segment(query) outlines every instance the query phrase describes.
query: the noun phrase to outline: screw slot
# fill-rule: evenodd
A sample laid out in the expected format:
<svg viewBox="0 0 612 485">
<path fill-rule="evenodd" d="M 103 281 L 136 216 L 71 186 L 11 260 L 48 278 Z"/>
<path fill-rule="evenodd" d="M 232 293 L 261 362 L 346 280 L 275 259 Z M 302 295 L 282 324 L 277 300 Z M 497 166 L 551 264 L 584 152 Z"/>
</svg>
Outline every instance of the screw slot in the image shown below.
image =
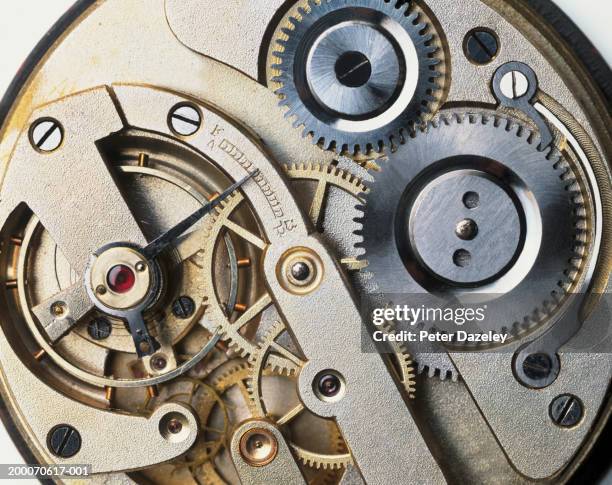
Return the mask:
<svg viewBox="0 0 612 485">
<path fill-rule="evenodd" d="M 553 367 L 553 363 L 550 357 L 544 353 L 539 352 L 528 355 L 523 362 L 522 366 L 524 374 L 530 379 L 535 381 L 545 379 L 551 374 Z"/>
<path fill-rule="evenodd" d="M 191 104 L 187 103 L 180 103 L 171 110 L 168 116 L 168 125 L 175 134 L 182 136 L 190 136 L 196 133 L 200 128 L 202 120 L 201 114 L 198 108 Z"/>
<path fill-rule="evenodd" d="M 504 74 L 500 81 L 499 87 L 502 94 L 507 98 L 513 100 L 518 99 L 526 95 L 529 91 L 529 80 L 522 72 L 514 70 L 516 71 L 511 71 Z"/>
<path fill-rule="evenodd" d="M 187 296 L 180 296 L 174 303 L 172 309 L 174 316 L 180 319 L 186 319 L 191 317 L 195 312 L 196 307 L 195 303 L 193 299 Z"/>
<path fill-rule="evenodd" d="M 356 88 L 363 86 L 368 82 L 372 74 L 372 68 L 370 60 L 363 53 L 356 51 L 348 51 L 339 56 L 335 64 L 335 73 L 338 80 L 341 84 L 347 87 Z"/>
<path fill-rule="evenodd" d="M 492 30 L 484 28 L 478 28 L 469 32 L 464 39 L 464 52 L 466 57 L 473 63 L 479 65 L 484 65 L 489 63 L 495 59 L 499 51 L 499 40 Z"/>
<path fill-rule="evenodd" d="M 581 401 L 575 396 L 571 394 L 562 394 L 553 399 L 549 408 L 549 414 L 554 423 L 562 427 L 572 427 L 577 425 L 583 417 L 583 406 Z"/>
<path fill-rule="evenodd" d="M 62 144 L 64 133 L 61 124 L 56 120 L 52 118 L 42 118 L 35 121 L 31 126 L 29 134 L 30 142 L 34 149 L 38 151 L 47 153 L 56 150 Z"/>
<path fill-rule="evenodd" d="M 88 325 L 88 332 L 91 337 L 95 340 L 102 340 L 108 338 L 110 335 L 112 330 L 112 326 L 108 319 L 102 317 L 98 317 L 90 321 Z"/>
<path fill-rule="evenodd" d="M 82 442 L 80 434 L 74 427 L 64 424 L 53 427 L 47 436 L 47 446 L 51 453 L 60 458 L 69 458 L 77 454 L 80 450 Z"/>
</svg>

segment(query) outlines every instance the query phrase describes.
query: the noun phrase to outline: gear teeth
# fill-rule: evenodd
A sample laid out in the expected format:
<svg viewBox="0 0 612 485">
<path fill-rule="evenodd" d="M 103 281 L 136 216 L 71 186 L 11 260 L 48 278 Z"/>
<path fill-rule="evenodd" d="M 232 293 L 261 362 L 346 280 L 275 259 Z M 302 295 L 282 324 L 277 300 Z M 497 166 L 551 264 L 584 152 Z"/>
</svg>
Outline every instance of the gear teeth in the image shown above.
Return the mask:
<svg viewBox="0 0 612 485">
<path fill-rule="evenodd" d="M 232 387 L 236 385 L 240 385 L 250 374 L 250 369 L 245 361 L 235 359 L 227 362 L 218 367 L 222 372 L 217 374 L 206 384 L 197 379 L 185 378 L 194 384 L 194 389 L 205 384 L 204 390 L 210 399 L 206 399 L 201 406 L 197 406 L 198 414 L 203 427 L 208 423 L 215 405 L 218 404 L 222 409 L 228 410 L 222 398 L 223 394 Z M 194 466 L 198 467 L 198 474 L 204 482 L 201 483 L 214 484 L 218 484 L 225 483 L 218 474 L 215 468 L 214 459 L 225 444 L 225 433 L 221 433 L 219 438 L 208 444 L 202 444 L 206 455 L 206 460 L 199 462 Z"/>
<path fill-rule="evenodd" d="M 396 342 L 387 342 L 386 348 L 391 351 L 389 354 L 394 356 L 397 360 L 398 370 L 398 376 L 409 398 L 414 398 L 415 394 L 415 378 L 414 367 L 412 357 L 405 346 L 401 345 Z M 391 323 L 387 322 L 380 326 L 380 328 L 384 333 L 389 334 L 394 333 L 394 327 Z"/>
<path fill-rule="evenodd" d="M 275 93 L 285 101 L 281 106 L 290 108 L 290 116 L 295 115 L 300 122 L 294 121 L 294 128 L 304 127 L 302 137 L 312 136 L 312 142 L 322 149 L 344 154 L 357 155 L 381 152 L 386 148 L 394 149 L 398 146 L 395 137 L 401 128 L 415 122 L 420 122 L 421 118 L 429 115 L 441 100 L 431 94 L 441 89 L 440 83 L 434 83 L 433 79 L 442 77 L 443 73 L 435 71 L 434 67 L 444 61 L 433 55 L 441 49 L 435 43 L 436 37 L 430 30 L 430 26 L 420 11 L 415 10 L 410 2 L 402 2 L 355 0 L 357 4 L 345 0 L 331 1 L 317 1 L 309 0 L 306 8 L 302 6 L 298 7 L 295 14 L 286 17 L 287 26 L 280 28 L 280 35 L 285 36 L 275 39 L 280 48 L 273 53 L 276 58 L 272 67 L 278 75 L 272 80 L 280 87 L 275 87 Z M 293 63 L 301 40 L 316 19 L 342 8 L 342 1 L 349 6 L 362 6 L 366 8 L 381 10 L 396 20 L 407 32 L 417 49 L 420 66 L 427 70 L 410 102 L 406 102 L 403 112 L 394 119 L 384 128 L 361 134 L 327 124 L 314 114 L 303 103 L 295 85 Z"/>
<path fill-rule="evenodd" d="M 568 255 L 566 270 L 560 269 L 561 278 L 554 284 L 556 288 L 551 291 L 550 296 L 545 296 L 537 303 L 538 307 L 531 310 L 520 320 L 511 323 L 501 330 L 516 336 L 548 320 L 558 309 L 567 294 L 571 291 L 583 268 L 584 256 L 590 234 L 587 218 L 588 212 L 585 206 L 581 187 L 570 164 L 563 159 L 563 155 L 553 144 L 544 150 L 539 150 L 540 156 L 550 163 L 550 167 L 557 171 L 570 200 L 573 205 L 573 215 L 574 237 L 572 253 Z M 540 142 L 539 133 L 521 122 L 497 112 L 483 113 L 464 111 L 447 111 L 439 113 L 426 123 L 416 126 L 414 137 L 427 136 L 429 132 L 454 125 L 467 124 L 477 126 L 487 126 L 508 132 L 536 150 Z M 356 246 L 365 252 L 361 259 L 367 262 L 369 245 L 368 234 L 363 230 L 354 232 L 360 237 L 360 241 Z M 426 373 L 431 377 L 436 373 L 436 367 L 430 368 L 426 362 L 419 362 L 417 353 L 417 374 Z M 363 227 L 369 216 L 367 204 L 358 208 L 364 215 L 354 220 Z M 372 271 L 372 261 L 368 261 L 369 267 L 362 273 L 373 283 L 369 285 L 376 289 L 375 276 Z M 379 176 L 375 182 L 365 183 L 371 190 L 375 194 Z M 476 349 L 482 347 L 475 343 L 465 346 Z M 457 378 L 457 372 L 449 374 Z"/>
<path fill-rule="evenodd" d="M 252 352 L 255 347 L 251 342 L 234 330 L 225 313 L 216 299 L 210 293 L 206 296 L 207 308 L 206 316 L 207 315 L 213 328 L 219 333 L 221 339 L 228 347 L 231 352 L 243 358 L 248 356 Z M 243 200 L 243 196 L 238 193 L 235 193 L 221 202 L 206 220 L 207 224 L 204 230 L 204 240 L 212 242 L 204 247 L 201 251 L 201 255 L 203 263 L 203 268 L 209 266 L 207 258 L 212 258 L 214 254 L 215 241 L 217 241 L 224 221 L 239 204 Z M 214 287 L 213 276 L 208 272 L 204 284 L 208 292 L 214 293 Z"/>
<path fill-rule="evenodd" d="M 290 445 L 298 457 L 298 460 L 304 465 L 317 470 L 339 470 L 344 468 L 352 463 L 352 459 L 349 453 L 341 455 L 324 455 L 311 453 L 304 449 L 293 444 Z"/>
<path fill-rule="evenodd" d="M 426 46 L 425 52 L 427 55 L 431 55 L 437 51 L 438 51 L 438 47 L 434 45 L 429 45 L 429 43 L 436 37 L 432 34 L 426 34 L 422 33 L 422 37 L 421 40 Z M 427 25 L 424 26 L 427 27 Z"/>
<path fill-rule="evenodd" d="M 547 155 L 546 156 L 547 160 L 551 161 L 555 163 L 560 160 L 562 155 L 560 151 L 555 147 L 553 146 L 549 151 Z"/>
<path fill-rule="evenodd" d="M 283 366 L 278 362 L 276 363 L 271 363 L 267 364 L 266 369 L 267 370 L 276 375 L 284 376 L 288 377 L 297 376 L 298 372 L 297 368 L 290 368 Z"/>
<path fill-rule="evenodd" d="M 319 5 L 319 3 L 321 0 L 316 1 L 312 0 L 308 0 L 307 4 L 308 4 L 309 11 L 311 11 Z"/>
<path fill-rule="evenodd" d="M 251 352 L 251 351 L 246 348 L 245 347 L 243 342 L 236 342 L 234 339 L 234 335 L 224 330 L 223 326 L 218 326 L 217 330 L 220 336 L 220 338 L 225 344 L 230 352 L 241 358 L 248 358 Z"/>
<path fill-rule="evenodd" d="M 232 378 L 234 376 L 242 371 L 245 372 L 249 370 L 249 366 L 244 362 L 239 362 L 225 371 L 218 376 L 214 378 L 211 382 L 212 387 L 219 389 L 223 388 L 225 383 L 230 381 Z"/>
<path fill-rule="evenodd" d="M 425 24 L 419 24 L 417 24 L 419 16 L 418 13 L 414 12 L 406 16 L 406 21 L 412 24 L 416 27 L 419 32 L 425 27 Z M 419 29 L 420 25 L 423 25 L 423 27 Z"/>
<path fill-rule="evenodd" d="M 247 388 L 251 401 L 253 401 L 258 408 L 261 414 L 265 414 L 263 411 L 259 389 L 256 387 L 261 371 L 269 366 L 264 365 L 264 361 L 268 354 L 268 349 L 273 342 L 281 335 L 285 328 L 283 324 L 277 321 L 267 330 L 261 341 L 257 345 L 257 350 L 249 356 L 249 364 L 253 367 L 255 374 L 247 381 Z"/>
<path fill-rule="evenodd" d="M 422 32 L 429 26 L 425 23 L 420 23 L 415 25 L 416 28 L 418 32 L 422 34 Z M 429 34 L 427 35 L 423 35 L 422 39 L 420 40 L 424 43 L 426 43 L 430 41 L 433 37 L 433 35 Z"/>
<path fill-rule="evenodd" d="M 458 382 L 458 376 L 456 372 L 454 373 L 449 370 L 436 369 L 438 368 L 427 366 L 429 365 L 418 364 L 418 368 L 417 371 L 418 375 L 424 374 L 429 378 L 433 378 L 437 376 L 441 381 L 450 380 L 454 382 Z"/>
<path fill-rule="evenodd" d="M 275 364 L 268 365 L 265 360 L 274 356 L 269 350 L 272 343 L 276 341 L 285 331 L 285 327 L 282 322 L 277 321 L 267 330 L 261 341 L 258 345 L 257 351 L 250 357 L 249 362 L 251 366 L 251 375 L 246 381 L 246 387 L 250 402 L 253 408 L 255 416 L 265 418 L 266 416 L 265 404 L 261 394 L 260 377 L 264 371 L 269 372 L 275 375 L 280 375 L 275 371 L 279 370 Z M 308 451 L 290 442 L 288 443 L 296 455 L 298 460 L 305 465 L 316 469 L 331 470 L 343 468 L 352 462 L 352 456 L 348 453 L 329 455 Z M 281 368 L 282 375 L 294 376 L 296 373 L 287 374 L 285 369 Z"/>
</svg>

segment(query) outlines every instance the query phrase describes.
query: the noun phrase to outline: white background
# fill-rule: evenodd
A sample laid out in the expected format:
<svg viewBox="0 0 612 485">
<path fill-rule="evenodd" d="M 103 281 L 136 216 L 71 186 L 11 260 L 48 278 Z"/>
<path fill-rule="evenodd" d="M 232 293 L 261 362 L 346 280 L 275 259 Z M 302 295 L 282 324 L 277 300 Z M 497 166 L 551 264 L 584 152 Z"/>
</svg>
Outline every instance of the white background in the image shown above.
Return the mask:
<svg viewBox="0 0 612 485">
<path fill-rule="evenodd" d="M 17 70 L 38 41 L 61 15 L 69 8 L 74 0 L 3 0 L 0 6 L 0 97 L 5 92 Z M 573 20 L 587 35 L 604 56 L 609 64 L 612 64 L 612 36 L 610 22 L 612 18 L 612 0 L 555 0 Z M 5 431 L 0 424 L 0 463 L 17 463 L 23 461 Z M 19 485 L 33 485 L 39 482 L 22 480 Z"/>
</svg>

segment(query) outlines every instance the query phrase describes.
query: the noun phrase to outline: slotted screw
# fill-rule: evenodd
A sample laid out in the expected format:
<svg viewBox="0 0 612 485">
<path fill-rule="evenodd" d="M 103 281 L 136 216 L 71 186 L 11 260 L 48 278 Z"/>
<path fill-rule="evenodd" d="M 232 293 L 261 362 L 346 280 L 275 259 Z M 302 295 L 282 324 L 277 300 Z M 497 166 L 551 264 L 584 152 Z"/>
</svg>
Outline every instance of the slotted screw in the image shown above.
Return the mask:
<svg viewBox="0 0 612 485">
<path fill-rule="evenodd" d="M 190 136 L 197 132 L 201 125 L 201 116 L 199 110 L 189 104 L 179 104 L 172 109 L 169 114 L 169 124 L 171 128 L 176 134 L 184 136 Z"/>
<path fill-rule="evenodd" d="M 553 365 L 551 358 L 546 353 L 534 353 L 527 356 L 523 362 L 522 366 L 524 372 L 527 377 L 533 380 L 539 380 L 546 379 L 552 371 Z"/>
<path fill-rule="evenodd" d="M 38 150 L 44 152 L 50 152 L 56 150 L 61 144 L 63 140 L 63 130 L 60 123 L 56 120 L 51 118 L 43 118 L 33 122 L 30 132 L 30 141 L 33 147 Z"/>
<path fill-rule="evenodd" d="M 69 425 L 58 425 L 51 430 L 48 436 L 47 444 L 50 451 L 56 456 L 63 458 L 68 458 L 74 456 L 79 452 L 82 443 L 80 434 L 75 428 Z"/>
<path fill-rule="evenodd" d="M 112 326 L 109 320 L 103 317 L 98 317 L 91 320 L 88 325 L 88 332 L 91 337 L 95 340 L 102 340 L 108 338 L 110 335 L 112 330 Z"/>
<path fill-rule="evenodd" d="M 583 407 L 581 401 L 576 396 L 569 394 L 561 394 L 552 400 L 549 410 L 551 419 L 558 425 L 564 427 L 571 427 L 576 425 L 581 419 L 583 415 Z"/>
<path fill-rule="evenodd" d="M 186 296 L 180 296 L 174 303 L 172 309 L 174 315 L 178 318 L 182 319 L 186 319 L 192 316 L 195 312 L 195 302 L 190 297 Z"/>
<path fill-rule="evenodd" d="M 521 98 L 527 94 L 529 90 L 529 81 L 523 73 L 518 71 L 510 71 L 503 76 L 500 82 L 500 89 L 503 95 L 512 100 Z"/>
<path fill-rule="evenodd" d="M 483 65 L 492 61 L 497 56 L 499 49 L 499 44 L 495 35 L 488 30 L 482 29 L 474 29 L 468 33 L 465 39 L 464 48 L 466 57 L 475 64 Z"/>
</svg>

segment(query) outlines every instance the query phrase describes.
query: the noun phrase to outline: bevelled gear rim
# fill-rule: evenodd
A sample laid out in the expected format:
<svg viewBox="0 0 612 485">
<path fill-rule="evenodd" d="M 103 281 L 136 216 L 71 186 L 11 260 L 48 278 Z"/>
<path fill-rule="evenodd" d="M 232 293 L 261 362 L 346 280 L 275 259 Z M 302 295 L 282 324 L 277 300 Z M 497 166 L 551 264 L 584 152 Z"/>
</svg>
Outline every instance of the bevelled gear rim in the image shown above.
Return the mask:
<svg viewBox="0 0 612 485">
<path fill-rule="evenodd" d="M 281 73 L 273 80 L 283 85 L 275 91 L 281 98 L 280 105 L 288 107 L 285 117 L 294 119 L 294 127 L 302 126 L 304 136 L 313 135 L 313 141 L 327 148 L 336 148 L 340 151 L 367 151 L 371 148 L 381 151 L 383 146 L 392 144 L 393 139 L 399 138 L 403 130 L 422 120 L 422 115 L 430 111 L 430 104 L 436 100 L 434 93 L 440 88 L 434 80 L 441 75 L 436 69 L 439 59 L 432 57 L 438 48 L 433 45 L 434 34 L 428 33 L 428 24 L 419 20 L 419 13 L 409 11 L 407 4 L 397 8 L 394 3 L 383 0 L 325 1 L 318 4 L 310 0 L 308 13 L 305 9 L 298 9 L 301 19 L 290 17 L 289 22 L 293 28 L 281 29 L 288 39 L 278 39 L 279 50 L 273 54 L 281 61 L 271 67 Z M 313 63 L 320 38 L 330 32 L 337 37 L 337 31 L 342 28 L 367 30 L 372 31 L 370 43 L 381 44 L 380 50 L 388 54 L 381 54 L 380 63 L 386 66 L 386 78 L 381 71 L 380 78 L 375 78 L 376 85 L 371 91 L 384 92 L 388 99 L 377 109 L 357 117 L 347 113 L 343 114 L 327 106 L 313 90 L 313 82 L 308 75 L 308 66 Z M 385 91 L 395 73 L 389 72 L 403 68 L 403 74 L 397 80 L 397 88 L 392 94 Z M 319 86 L 329 86 L 335 82 L 330 65 Z M 353 96 L 357 87 L 338 92 L 340 97 Z M 389 47 L 379 35 L 387 39 L 398 59 L 391 59 Z M 344 27 L 357 13 L 360 19 L 358 23 Z M 341 43 L 343 39 L 339 38 L 331 42 L 329 48 Z M 372 62 L 372 75 L 376 77 L 376 62 Z M 328 57 L 328 53 L 321 56 L 323 60 Z M 415 82 L 411 83 L 411 74 Z M 370 48 L 364 44 L 364 49 Z"/>
<path fill-rule="evenodd" d="M 510 333 L 515 336 L 533 328 L 547 320 L 579 275 L 587 240 L 585 236 L 586 216 L 583 195 L 572 169 L 555 148 L 541 152 L 536 149 L 539 137 L 517 121 L 487 114 L 446 114 L 414 133 L 414 138 L 391 155 L 371 186 L 363 209 L 362 228 L 358 233 L 364 238 L 358 245 L 365 250 L 366 270 L 374 281 L 373 291 L 399 298 L 401 293 L 408 300 L 411 295 L 438 294 L 448 292 L 458 295 L 473 291 L 493 295 L 499 294 L 496 305 L 498 326 L 490 330 Z M 414 271 L 409 271 L 398 250 L 396 228 L 397 209 L 406 188 L 411 182 L 433 166 L 457 156 L 483 157 L 511 170 L 519 178 L 527 191 L 526 196 L 537 203 L 537 215 L 541 220 L 533 224 L 541 230 L 540 241 L 527 241 L 532 247 L 533 259 L 522 261 L 530 266 L 521 265 L 524 274 L 515 273 L 516 279 L 500 287 L 495 280 L 474 289 L 449 287 L 438 282 L 431 287 L 428 279 L 420 280 Z"/>
</svg>

